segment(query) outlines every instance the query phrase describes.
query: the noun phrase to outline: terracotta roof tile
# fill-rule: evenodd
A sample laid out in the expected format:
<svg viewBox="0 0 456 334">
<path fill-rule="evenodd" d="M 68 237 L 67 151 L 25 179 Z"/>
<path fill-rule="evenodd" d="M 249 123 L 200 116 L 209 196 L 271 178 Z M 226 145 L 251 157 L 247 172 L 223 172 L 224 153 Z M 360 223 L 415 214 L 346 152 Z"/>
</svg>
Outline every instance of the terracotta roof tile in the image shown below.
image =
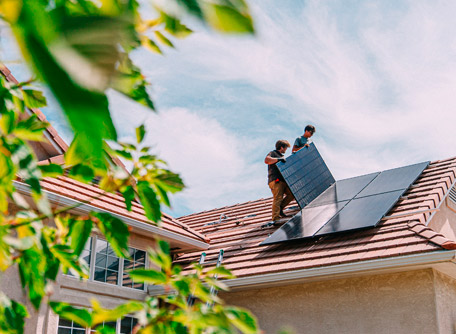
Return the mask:
<svg viewBox="0 0 456 334">
<path fill-rule="evenodd" d="M 401 214 L 402 216 L 387 218 L 381 221 L 377 227 L 352 232 L 266 246 L 258 246 L 268 235 L 273 233 L 279 227 L 261 228 L 264 223 L 270 221 L 272 199 L 268 198 L 224 207 L 178 218 L 183 222 L 203 233 L 211 240 L 208 257 L 215 258 L 219 249 L 224 249 L 225 253 L 223 262 L 236 276 L 241 277 L 345 263 L 354 262 L 448 249 L 456 249 L 456 242 L 446 238 L 425 226 L 426 220 L 431 213 L 415 212 L 436 208 L 455 179 L 456 171 L 456 157 L 431 163 L 413 185 L 386 216 Z M 189 262 L 198 260 L 200 253 L 194 252 L 180 255 L 176 262 L 182 264 L 187 271 Z M 207 223 L 218 221 L 222 213 L 230 218 L 221 223 L 207 226 Z M 296 206 L 293 202 L 289 207 Z M 236 224 L 240 219 L 242 223 Z M 244 218 L 249 215 L 255 216 Z"/>
<path fill-rule="evenodd" d="M 133 208 L 131 212 L 127 210 L 122 196 L 117 194 L 104 192 L 95 185 L 85 184 L 67 177 L 63 176 L 56 178 L 44 178 L 41 184 L 43 189 L 48 191 L 54 194 L 70 198 L 77 201 L 86 202 L 91 205 L 100 209 L 108 211 L 121 216 L 148 224 L 153 224 L 145 216 L 144 210 L 141 205 L 137 203 L 133 203 Z M 159 228 L 200 241 L 206 241 L 206 238 L 200 233 L 195 231 L 184 223 L 164 214 Z"/>
</svg>

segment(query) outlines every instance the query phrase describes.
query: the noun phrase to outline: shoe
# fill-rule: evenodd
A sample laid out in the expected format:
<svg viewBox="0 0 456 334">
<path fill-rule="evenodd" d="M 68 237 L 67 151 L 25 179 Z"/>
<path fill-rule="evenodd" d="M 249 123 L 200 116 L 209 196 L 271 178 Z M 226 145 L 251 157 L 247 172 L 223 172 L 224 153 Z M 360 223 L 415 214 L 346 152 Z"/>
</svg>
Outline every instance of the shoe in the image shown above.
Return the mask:
<svg viewBox="0 0 456 334">
<path fill-rule="evenodd" d="M 284 210 L 280 210 L 279 214 L 280 216 L 281 217 L 286 218 L 290 216 L 286 214 L 282 211 Z"/>
</svg>

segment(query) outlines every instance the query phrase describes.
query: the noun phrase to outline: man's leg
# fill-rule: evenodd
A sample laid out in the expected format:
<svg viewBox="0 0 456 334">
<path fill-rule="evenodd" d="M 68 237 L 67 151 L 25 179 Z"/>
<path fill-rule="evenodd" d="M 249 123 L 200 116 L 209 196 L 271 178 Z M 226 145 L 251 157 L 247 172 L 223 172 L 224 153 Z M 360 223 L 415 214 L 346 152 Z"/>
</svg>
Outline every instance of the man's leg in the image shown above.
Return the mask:
<svg viewBox="0 0 456 334">
<path fill-rule="evenodd" d="M 281 185 L 282 182 L 275 183 L 277 182 L 273 181 L 269 183 L 269 186 L 273 195 L 272 212 L 272 221 L 275 221 L 280 219 L 280 207 L 283 199 L 284 189 Z"/>
<path fill-rule="evenodd" d="M 291 192 L 290 188 L 283 182 L 285 184 L 285 188 L 283 192 L 285 196 L 282 201 L 280 207 L 280 211 L 282 211 L 294 198 L 293 194 Z"/>
</svg>

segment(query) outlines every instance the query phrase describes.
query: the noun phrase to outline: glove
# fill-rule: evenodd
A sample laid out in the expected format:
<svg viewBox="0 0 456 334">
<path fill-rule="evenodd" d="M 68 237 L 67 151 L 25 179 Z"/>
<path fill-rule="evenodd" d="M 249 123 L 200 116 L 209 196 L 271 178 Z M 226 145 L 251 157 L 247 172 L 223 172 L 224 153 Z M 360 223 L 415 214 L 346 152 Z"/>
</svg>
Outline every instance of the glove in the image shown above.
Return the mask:
<svg viewBox="0 0 456 334">
<path fill-rule="evenodd" d="M 278 160 L 278 162 L 286 163 L 286 161 L 285 157 L 280 157 L 282 158 L 277 158 Z"/>
</svg>

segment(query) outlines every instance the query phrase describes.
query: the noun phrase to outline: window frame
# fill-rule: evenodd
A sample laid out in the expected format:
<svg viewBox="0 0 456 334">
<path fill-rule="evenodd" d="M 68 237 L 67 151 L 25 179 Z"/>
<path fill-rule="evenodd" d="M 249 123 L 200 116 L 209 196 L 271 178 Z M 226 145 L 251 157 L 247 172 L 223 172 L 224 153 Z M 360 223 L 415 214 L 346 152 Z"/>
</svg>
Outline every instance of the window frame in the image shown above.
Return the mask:
<svg viewBox="0 0 456 334">
<path fill-rule="evenodd" d="M 94 279 L 95 275 L 96 248 L 98 240 L 101 240 L 110 244 L 107 240 L 102 238 L 95 234 L 90 236 L 92 239 L 90 251 L 90 258 L 89 277 L 88 281 L 100 284 L 119 287 L 120 288 L 131 289 L 133 290 L 147 292 L 147 284 L 144 283 L 143 289 L 134 288 L 134 287 L 123 286 L 124 263 L 125 257 L 119 257 L 119 268 L 117 280 L 116 285 L 105 282 L 98 281 Z M 136 250 L 145 251 L 145 269 L 149 268 L 149 259 L 147 251 L 140 248 L 133 247 L 131 246 L 127 246 Z M 76 278 L 75 276 L 69 275 L 65 275 L 67 276 Z"/>
</svg>

